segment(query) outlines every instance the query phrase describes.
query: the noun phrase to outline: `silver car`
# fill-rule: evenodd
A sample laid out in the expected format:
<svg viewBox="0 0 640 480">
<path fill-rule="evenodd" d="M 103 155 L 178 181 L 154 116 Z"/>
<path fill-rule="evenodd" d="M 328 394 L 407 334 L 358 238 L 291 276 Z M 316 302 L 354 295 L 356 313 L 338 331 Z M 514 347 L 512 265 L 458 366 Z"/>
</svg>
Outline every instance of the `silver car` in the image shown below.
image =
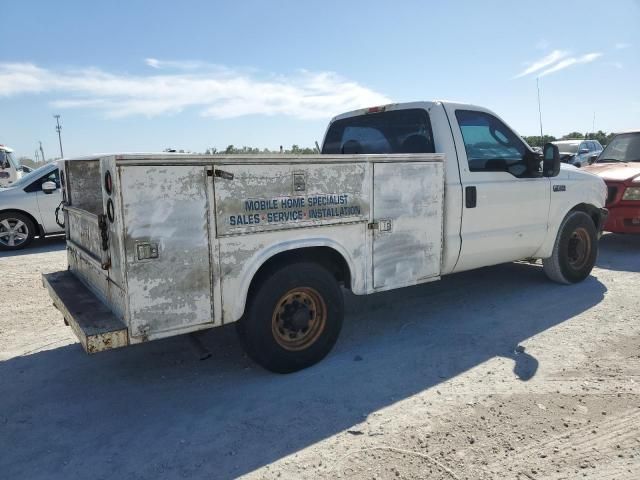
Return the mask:
<svg viewBox="0 0 640 480">
<path fill-rule="evenodd" d="M 7 187 L 0 189 L 0 250 L 15 250 L 26 247 L 36 236 L 42 236 L 59 233 L 63 233 L 63 228 L 56 223 L 55 211 L 61 200 L 59 173 L 57 166 L 54 162 L 41 167 L 27 174 Z"/>
<path fill-rule="evenodd" d="M 601 144 L 596 140 L 578 139 L 572 140 L 568 140 L 554 141 L 553 144 L 557 145 L 560 153 L 561 162 L 571 164 L 577 167 L 581 167 L 591 164 L 596 157 L 602 152 L 603 148 Z"/>
</svg>

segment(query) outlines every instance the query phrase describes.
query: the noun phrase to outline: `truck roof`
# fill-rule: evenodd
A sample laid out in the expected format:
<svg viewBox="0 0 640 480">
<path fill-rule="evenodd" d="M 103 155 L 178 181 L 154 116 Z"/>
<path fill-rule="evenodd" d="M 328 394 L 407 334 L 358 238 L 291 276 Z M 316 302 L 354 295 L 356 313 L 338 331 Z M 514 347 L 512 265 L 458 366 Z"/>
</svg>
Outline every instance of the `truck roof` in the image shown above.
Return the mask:
<svg viewBox="0 0 640 480">
<path fill-rule="evenodd" d="M 337 120 L 344 118 L 372 113 L 395 110 L 414 108 L 428 108 L 434 105 L 454 104 L 459 107 L 472 107 L 470 109 L 486 111 L 486 108 L 471 104 L 446 100 L 433 100 L 431 101 L 418 101 L 394 103 L 363 108 L 343 113 L 333 117 L 330 122 L 331 123 Z"/>
</svg>

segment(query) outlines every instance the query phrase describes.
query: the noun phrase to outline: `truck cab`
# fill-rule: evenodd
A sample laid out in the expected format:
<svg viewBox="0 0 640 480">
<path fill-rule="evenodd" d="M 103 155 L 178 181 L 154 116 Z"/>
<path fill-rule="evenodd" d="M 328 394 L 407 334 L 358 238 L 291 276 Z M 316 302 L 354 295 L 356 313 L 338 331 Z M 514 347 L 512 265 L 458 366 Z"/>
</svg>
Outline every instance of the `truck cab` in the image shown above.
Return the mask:
<svg viewBox="0 0 640 480">
<path fill-rule="evenodd" d="M 442 275 L 520 259 L 549 257 L 561 222 L 571 209 L 580 208 L 591 217 L 596 227 L 601 228 L 606 189 L 603 183 L 590 174 L 562 166 L 555 176 L 549 176 L 542 170 L 542 157 L 531 149 L 499 116 L 484 107 L 445 101 L 390 104 L 349 112 L 332 118 L 325 135 L 322 150 L 325 154 L 350 153 L 370 154 L 441 153 L 445 154 L 445 203 Z"/>
</svg>

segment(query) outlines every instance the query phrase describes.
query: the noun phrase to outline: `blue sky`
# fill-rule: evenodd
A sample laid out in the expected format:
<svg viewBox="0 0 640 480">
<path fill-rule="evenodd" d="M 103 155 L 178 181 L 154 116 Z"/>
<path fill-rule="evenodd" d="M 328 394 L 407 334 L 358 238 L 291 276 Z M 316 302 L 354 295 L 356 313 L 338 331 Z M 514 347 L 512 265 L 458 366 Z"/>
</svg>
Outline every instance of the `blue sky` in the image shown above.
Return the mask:
<svg viewBox="0 0 640 480">
<path fill-rule="evenodd" d="M 387 102 L 444 99 L 480 104 L 494 110 L 523 136 L 539 133 L 535 77 L 540 76 L 544 132 L 555 135 L 591 129 L 594 112 L 596 129 L 612 131 L 640 126 L 640 1 L 580 2 L 436 1 L 186 1 L 0 1 L 0 142 L 14 147 L 18 155 L 32 155 L 41 139 L 48 158 L 58 155 L 53 113 L 61 113 L 65 156 L 107 151 L 154 151 L 169 147 L 197 151 L 234 144 L 274 148 L 295 144 L 309 146 L 322 139 L 328 119 L 343 111 Z"/>
</svg>

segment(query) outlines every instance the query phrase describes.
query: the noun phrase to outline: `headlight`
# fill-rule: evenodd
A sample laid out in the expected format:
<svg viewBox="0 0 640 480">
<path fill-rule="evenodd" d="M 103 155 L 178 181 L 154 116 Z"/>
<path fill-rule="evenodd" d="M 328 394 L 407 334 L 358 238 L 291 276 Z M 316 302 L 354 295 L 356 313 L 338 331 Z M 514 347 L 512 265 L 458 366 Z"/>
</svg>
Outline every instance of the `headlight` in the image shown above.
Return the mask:
<svg viewBox="0 0 640 480">
<path fill-rule="evenodd" d="M 626 188 L 622 197 L 622 200 L 625 200 L 640 201 L 640 187 L 629 187 L 627 188 Z"/>
</svg>

